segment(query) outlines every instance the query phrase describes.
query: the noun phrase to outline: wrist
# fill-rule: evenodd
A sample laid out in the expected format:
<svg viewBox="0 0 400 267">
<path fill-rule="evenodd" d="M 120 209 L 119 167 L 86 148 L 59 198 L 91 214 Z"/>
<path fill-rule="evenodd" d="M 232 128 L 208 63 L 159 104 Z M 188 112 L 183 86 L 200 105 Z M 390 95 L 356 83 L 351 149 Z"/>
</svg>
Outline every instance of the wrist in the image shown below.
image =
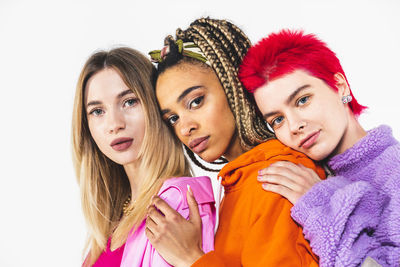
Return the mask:
<svg viewBox="0 0 400 267">
<path fill-rule="evenodd" d="M 192 251 L 186 255 L 185 260 L 178 266 L 181 267 L 187 267 L 191 266 L 201 257 L 205 254 L 200 248 L 198 250 Z"/>
</svg>

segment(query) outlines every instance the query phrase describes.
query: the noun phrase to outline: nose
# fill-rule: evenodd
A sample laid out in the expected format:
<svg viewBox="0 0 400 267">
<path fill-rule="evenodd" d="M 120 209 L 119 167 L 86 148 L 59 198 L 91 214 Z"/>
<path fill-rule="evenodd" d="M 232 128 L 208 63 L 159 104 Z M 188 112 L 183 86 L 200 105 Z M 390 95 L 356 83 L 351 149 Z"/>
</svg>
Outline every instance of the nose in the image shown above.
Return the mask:
<svg viewBox="0 0 400 267">
<path fill-rule="evenodd" d="M 195 123 L 195 121 L 190 118 L 182 118 L 181 116 L 180 121 L 181 119 L 180 127 L 179 131 L 182 136 L 190 136 L 194 130 L 196 130 L 198 127 L 197 123 Z"/>
<path fill-rule="evenodd" d="M 125 120 L 123 114 L 117 110 L 114 110 L 110 111 L 107 117 L 107 129 L 108 133 L 112 134 L 116 134 L 121 130 L 125 128 Z"/>
<path fill-rule="evenodd" d="M 287 118 L 288 122 L 289 120 L 289 125 L 291 133 L 294 135 L 296 135 L 304 131 L 304 129 L 307 125 L 306 121 L 298 116 L 292 115 L 290 119 Z"/>
</svg>

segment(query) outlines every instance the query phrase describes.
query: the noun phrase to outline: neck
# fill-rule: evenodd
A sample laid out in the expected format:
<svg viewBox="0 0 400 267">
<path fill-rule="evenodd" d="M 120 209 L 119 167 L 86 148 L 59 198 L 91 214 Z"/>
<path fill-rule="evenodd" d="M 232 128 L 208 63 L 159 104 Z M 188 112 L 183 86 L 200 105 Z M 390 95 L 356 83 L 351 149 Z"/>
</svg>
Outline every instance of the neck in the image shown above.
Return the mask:
<svg viewBox="0 0 400 267">
<path fill-rule="evenodd" d="M 243 148 L 240 143 L 240 140 L 237 134 L 235 134 L 232 139 L 230 144 L 229 144 L 228 148 L 225 152 L 223 156 L 229 161 L 231 161 L 235 159 L 245 152 L 246 152 L 246 149 Z"/>
<path fill-rule="evenodd" d="M 347 127 L 341 140 L 338 145 L 334 151 L 331 155 L 331 157 L 340 154 L 344 152 L 348 149 L 350 148 L 366 135 L 367 133 L 362 127 L 355 117 L 351 111 L 349 111 L 350 113 L 348 117 L 349 118 L 348 127 Z"/>
<path fill-rule="evenodd" d="M 138 162 L 136 161 L 131 163 L 130 163 L 123 166 L 126 173 L 128 177 L 131 189 L 131 199 L 134 199 L 136 194 L 136 191 L 138 187 L 139 183 L 139 178 L 137 174 L 138 166 Z"/>
</svg>

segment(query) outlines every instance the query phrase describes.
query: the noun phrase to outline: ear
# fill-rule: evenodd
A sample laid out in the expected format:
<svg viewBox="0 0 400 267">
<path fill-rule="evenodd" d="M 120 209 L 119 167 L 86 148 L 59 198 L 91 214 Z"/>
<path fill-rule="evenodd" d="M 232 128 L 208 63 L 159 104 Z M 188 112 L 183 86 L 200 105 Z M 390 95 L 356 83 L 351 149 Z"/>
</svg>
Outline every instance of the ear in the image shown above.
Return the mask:
<svg viewBox="0 0 400 267">
<path fill-rule="evenodd" d="M 336 86 L 338 89 L 338 93 L 340 97 L 341 97 L 345 96 L 350 95 L 350 89 L 345 77 L 344 76 L 342 73 L 337 73 L 333 75 L 335 76 L 334 77 L 336 82 Z"/>
</svg>

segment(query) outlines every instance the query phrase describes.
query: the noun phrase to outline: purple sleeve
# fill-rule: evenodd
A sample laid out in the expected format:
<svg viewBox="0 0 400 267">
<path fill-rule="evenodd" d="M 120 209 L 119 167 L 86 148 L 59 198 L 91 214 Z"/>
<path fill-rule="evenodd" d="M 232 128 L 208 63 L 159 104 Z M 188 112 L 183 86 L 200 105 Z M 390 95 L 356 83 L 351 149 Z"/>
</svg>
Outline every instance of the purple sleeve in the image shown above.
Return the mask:
<svg viewBox="0 0 400 267">
<path fill-rule="evenodd" d="M 317 184 L 298 201 L 291 211 L 291 214 L 294 220 L 303 226 L 303 232 L 305 236 L 310 242 L 313 252 L 320 257 L 320 266 L 359 266 L 363 261 L 366 256 L 374 254 L 374 250 L 380 249 L 381 244 L 377 241 L 376 232 L 381 222 L 382 214 L 388 202 L 388 197 L 380 193 L 368 183 L 363 181 L 352 182 L 341 176 L 334 176 Z"/>
</svg>

